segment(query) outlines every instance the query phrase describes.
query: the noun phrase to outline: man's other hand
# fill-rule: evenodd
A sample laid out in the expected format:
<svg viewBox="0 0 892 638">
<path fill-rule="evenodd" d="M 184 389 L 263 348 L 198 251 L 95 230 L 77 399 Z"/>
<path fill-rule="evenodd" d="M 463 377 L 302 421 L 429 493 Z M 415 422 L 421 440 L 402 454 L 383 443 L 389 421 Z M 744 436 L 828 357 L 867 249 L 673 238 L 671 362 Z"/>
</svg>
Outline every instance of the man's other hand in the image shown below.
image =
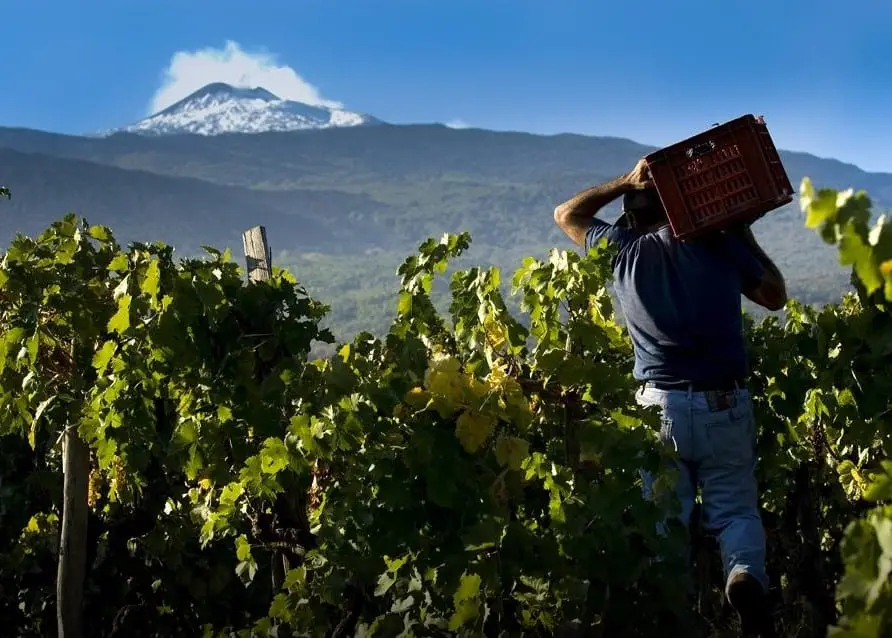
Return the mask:
<svg viewBox="0 0 892 638">
<path fill-rule="evenodd" d="M 627 186 L 633 190 L 643 190 L 653 187 L 653 181 L 646 161 L 642 158 L 638 162 L 634 168 L 626 175 Z"/>
</svg>

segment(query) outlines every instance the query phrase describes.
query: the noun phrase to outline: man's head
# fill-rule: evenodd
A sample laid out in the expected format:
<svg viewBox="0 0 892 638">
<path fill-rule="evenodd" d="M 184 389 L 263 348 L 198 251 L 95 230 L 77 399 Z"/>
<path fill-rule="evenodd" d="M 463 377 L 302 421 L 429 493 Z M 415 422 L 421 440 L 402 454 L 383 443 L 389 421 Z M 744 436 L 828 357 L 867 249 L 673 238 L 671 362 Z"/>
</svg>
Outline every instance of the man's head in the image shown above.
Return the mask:
<svg viewBox="0 0 892 638">
<path fill-rule="evenodd" d="M 626 193 L 623 197 L 622 206 L 623 212 L 629 220 L 631 227 L 640 230 L 648 230 L 660 227 L 669 222 L 656 189 L 652 188 Z"/>
</svg>

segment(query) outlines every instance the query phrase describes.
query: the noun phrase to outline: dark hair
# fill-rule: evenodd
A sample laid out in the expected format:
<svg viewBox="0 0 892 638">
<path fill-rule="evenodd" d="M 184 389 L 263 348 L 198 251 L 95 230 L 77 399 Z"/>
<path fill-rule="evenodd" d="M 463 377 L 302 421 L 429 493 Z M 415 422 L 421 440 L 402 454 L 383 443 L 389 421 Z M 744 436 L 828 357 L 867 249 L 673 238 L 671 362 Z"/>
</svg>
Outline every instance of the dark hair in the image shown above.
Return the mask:
<svg viewBox="0 0 892 638">
<path fill-rule="evenodd" d="M 650 188 L 639 191 L 635 191 L 624 195 L 622 204 L 623 212 L 628 219 L 631 226 L 641 228 L 660 223 L 667 223 L 668 219 L 656 189 Z"/>
</svg>

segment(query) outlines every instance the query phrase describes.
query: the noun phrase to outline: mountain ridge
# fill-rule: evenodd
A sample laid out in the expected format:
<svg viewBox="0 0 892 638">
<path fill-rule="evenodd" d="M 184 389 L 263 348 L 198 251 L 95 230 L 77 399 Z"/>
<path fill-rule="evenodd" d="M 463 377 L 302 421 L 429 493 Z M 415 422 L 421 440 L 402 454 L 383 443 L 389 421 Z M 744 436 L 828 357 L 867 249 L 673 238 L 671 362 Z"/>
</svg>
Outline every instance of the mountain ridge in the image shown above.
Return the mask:
<svg viewBox="0 0 892 638">
<path fill-rule="evenodd" d="M 471 127 L 456 129 L 441 123 L 419 123 L 395 124 L 378 120 L 380 128 L 392 127 L 403 129 L 436 129 L 460 134 L 465 133 L 490 133 L 496 135 L 516 136 L 533 138 L 552 139 L 614 141 L 634 144 L 647 152 L 658 149 L 658 146 L 638 141 L 628 137 L 605 135 L 592 135 L 566 132 L 558 133 L 540 133 L 521 131 L 499 131 Z M 0 146 L 17 146 L 17 136 L 39 136 L 69 141 L 87 141 L 114 138 L 126 138 L 141 139 L 145 136 L 120 129 L 109 129 L 103 136 L 92 133 L 67 133 L 20 126 L 0 126 Z M 856 163 L 801 150 L 778 149 L 782 155 L 833 164 L 845 169 L 892 180 L 892 171 L 877 171 L 863 168 Z M 272 131 L 261 133 L 232 133 L 233 136 L 253 136 L 267 134 L 314 134 L 328 129 L 306 129 L 289 131 Z M 191 137 L 209 137 L 209 136 L 192 135 Z M 182 137 L 190 137 L 188 133 Z M 28 145 L 34 142 L 30 139 Z"/>
</svg>

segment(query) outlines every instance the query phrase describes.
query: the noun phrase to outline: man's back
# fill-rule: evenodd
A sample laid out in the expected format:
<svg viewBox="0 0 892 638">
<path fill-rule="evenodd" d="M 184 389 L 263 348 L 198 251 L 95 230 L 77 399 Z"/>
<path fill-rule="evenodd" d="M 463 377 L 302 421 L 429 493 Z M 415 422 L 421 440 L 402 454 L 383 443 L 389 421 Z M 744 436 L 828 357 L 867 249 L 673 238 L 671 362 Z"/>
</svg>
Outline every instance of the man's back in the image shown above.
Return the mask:
<svg viewBox="0 0 892 638">
<path fill-rule="evenodd" d="M 613 228 L 591 232 L 592 239 L 599 235 L 607 236 L 620 245 L 614 264 L 615 289 L 636 351 L 635 378 L 645 381 L 684 381 L 701 382 L 742 378 L 748 372 L 742 334 L 741 295 L 744 280 L 758 281 L 762 268 L 738 240 L 725 234 L 697 242 L 681 242 L 674 238 L 668 225 L 652 233 L 612 232 Z"/>
</svg>

